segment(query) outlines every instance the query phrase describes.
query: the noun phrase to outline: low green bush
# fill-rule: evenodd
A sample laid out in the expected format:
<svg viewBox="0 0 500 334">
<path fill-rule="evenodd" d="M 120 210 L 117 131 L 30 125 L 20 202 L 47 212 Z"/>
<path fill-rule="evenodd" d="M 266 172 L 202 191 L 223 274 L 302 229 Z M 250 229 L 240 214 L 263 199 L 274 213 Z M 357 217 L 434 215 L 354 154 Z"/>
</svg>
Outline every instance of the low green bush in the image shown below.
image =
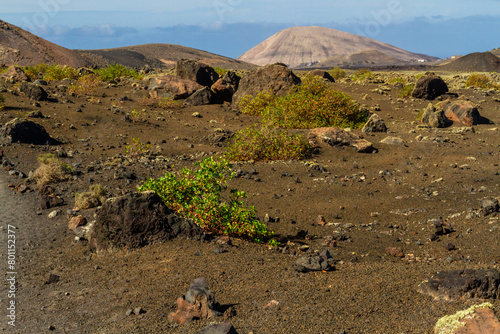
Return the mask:
<svg viewBox="0 0 500 334">
<path fill-rule="evenodd" d="M 406 86 L 405 84 L 401 90 L 400 89 L 399 96 L 403 98 L 407 98 L 411 97 L 411 95 L 414 89 L 414 85 L 410 84 L 406 84 Z"/>
<path fill-rule="evenodd" d="M 136 70 L 130 69 L 122 65 L 111 65 L 104 68 L 93 70 L 99 76 L 102 81 L 107 82 L 118 78 L 125 77 L 131 77 L 137 79 L 141 79 L 142 75 L 137 72 Z"/>
<path fill-rule="evenodd" d="M 229 73 L 229 70 L 223 68 L 217 67 L 213 67 L 213 68 L 215 71 L 219 76 L 219 77 L 223 77 L 228 71 Z"/>
<path fill-rule="evenodd" d="M 348 95 L 333 89 L 330 84 L 318 77 L 307 76 L 301 85 L 293 88 L 285 97 L 279 98 L 265 109 L 263 113 L 263 123 L 284 128 L 299 128 L 336 127 L 347 128 L 345 127 L 357 128 L 362 127 L 368 117 L 368 113 L 360 108 L 358 104 Z"/>
<path fill-rule="evenodd" d="M 252 115 L 261 116 L 268 107 L 272 107 L 275 102 L 278 98 L 271 89 L 267 91 L 260 92 L 254 97 L 250 95 L 246 95 L 241 98 L 238 105 L 242 112 L 246 114 Z"/>
<path fill-rule="evenodd" d="M 194 170 L 185 168 L 178 174 L 168 173 L 163 177 L 156 179 L 148 179 L 144 184 L 140 186 L 139 191 L 151 190 L 157 193 L 167 206 L 173 209 L 179 215 L 191 219 L 205 230 L 217 233 L 249 238 L 258 241 L 273 234 L 265 225 L 255 218 L 255 208 L 244 206 L 243 199 L 247 197 L 245 192 L 234 189 L 228 189 L 227 184 L 234 176 L 230 163 L 224 159 L 216 161 L 211 156 L 196 164 L 200 169 Z M 224 197 L 229 197 L 229 201 L 223 201 Z"/>
<path fill-rule="evenodd" d="M 256 161 L 263 160 L 288 160 L 292 159 L 297 160 L 307 157 L 311 150 L 311 147 L 304 136 L 291 134 L 288 131 L 280 129 L 273 129 L 266 127 L 260 128 L 254 125 L 237 132 L 233 138 L 231 144 L 227 149 L 226 155 L 230 159 L 240 161 L 245 161 L 252 160 Z"/>
<path fill-rule="evenodd" d="M 78 77 L 78 72 L 73 68 L 69 66 L 51 65 L 50 65 L 45 69 L 43 79 L 49 81 L 54 81 L 66 79 L 77 79 Z"/>
<path fill-rule="evenodd" d="M 466 87 L 471 87 L 487 89 L 500 89 L 500 85 L 494 83 L 487 75 L 483 74 L 471 74 L 468 78 L 465 84 Z"/>
<path fill-rule="evenodd" d="M 352 76 L 352 80 L 355 81 L 363 81 L 373 79 L 374 77 L 373 73 L 368 69 L 364 68 L 362 68 L 355 72 Z"/>
<path fill-rule="evenodd" d="M 329 71 L 330 75 L 336 80 L 344 78 L 347 76 L 347 72 L 339 67 L 334 67 L 334 69 Z"/>
</svg>

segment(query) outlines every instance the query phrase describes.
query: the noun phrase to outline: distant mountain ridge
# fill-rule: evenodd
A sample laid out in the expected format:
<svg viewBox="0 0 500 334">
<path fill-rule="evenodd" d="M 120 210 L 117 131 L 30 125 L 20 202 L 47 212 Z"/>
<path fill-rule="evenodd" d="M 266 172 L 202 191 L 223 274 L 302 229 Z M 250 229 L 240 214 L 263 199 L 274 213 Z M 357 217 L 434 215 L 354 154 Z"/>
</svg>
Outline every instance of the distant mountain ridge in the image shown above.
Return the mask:
<svg viewBox="0 0 500 334">
<path fill-rule="evenodd" d="M 399 62 L 409 63 L 428 62 L 438 60 L 439 58 L 411 52 L 365 37 L 343 32 L 333 29 L 315 26 L 295 27 L 282 30 L 259 44 L 236 59 L 259 65 L 280 62 L 284 63 L 293 68 L 314 65 L 330 59 L 345 57 L 365 51 L 367 58 L 361 60 L 358 56 L 358 61 L 366 61 L 371 63 L 369 58 L 373 51 L 379 52 L 377 58 L 395 59 Z M 381 58 L 381 53 L 387 56 Z"/>
<path fill-rule="evenodd" d="M 188 59 L 197 60 L 213 66 L 237 70 L 243 69 L 247 70 L 255 67 L 255 65 L 196 49 L 172 44 L 149 44 L 101 50 L 71 50 L 50 42 L 16 26 L 0 20 L 0 65 L 11 65 L 28 66 L 43 63 L 65 65 L 71 66 L 76 68 L 80 67 L 93 66 L 101 67 L 113 64 L 120 64 L 130 67 L 141 68 L 147 65 L 153 67 L 173 67 L 178 59 Z"/>
</svg>

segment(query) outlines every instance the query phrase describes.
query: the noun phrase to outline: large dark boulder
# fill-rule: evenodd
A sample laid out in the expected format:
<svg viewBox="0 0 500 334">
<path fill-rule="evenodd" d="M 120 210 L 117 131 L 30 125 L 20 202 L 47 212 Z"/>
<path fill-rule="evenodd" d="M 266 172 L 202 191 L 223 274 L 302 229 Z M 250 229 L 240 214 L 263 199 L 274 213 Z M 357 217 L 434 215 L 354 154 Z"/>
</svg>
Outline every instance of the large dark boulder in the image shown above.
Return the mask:
<svg viewBox="0 0 500 334">
<path fill-rule="evenodd" d="M 206 64 L 192 60 L 182 59 L 177 62 L 175 70 L 176 75 L 181 78 L 190 80 L 194 81 L 203 86 L 211 87 L 219 78 L 219 76 L 213 68 Z"/>
<path fill-rule="evenodd" d="M 195 92 L 184 101 L 188 105 L 195 106 L 204 105 L 208 105 L 213 103 L 215 99 L 215 95 L 210 88 L 206 87 L 203 87 Z"/>
<path fill-rule="evenodd" d="M 56 145 L 61 143 L 58 140 L 54 139 L 48 134 L 43 126 L 30 120 L 15 118 L 2 126 L 0 129 L 0 143 L 4 144 L 13 143 L 22 143 L 40 145 Z"/>
<path fill-rule="evenodd" d="M 289 91 L 291 87 L 301 83 L 300 78 L 295 75 L 286 65 L 278 63 L 251 70 L 242 77 L 239 84 L 239 88 L 233 96 L 232 102 L 234 107 L 237 107 L 239 102 L 243 96 L 248 95 L 255 96 L 260 92 L 264 92 L 270 90 L 275 94 L 279 96 L 285 96 Z"/>
<path fill-rule="evenodd" d="M 163 76 L 159 76 L 152 79 L 149 86 L 150 92 L 150 96 L 154 98 L 170 98 L 176 100 L 185 99 L 201 88 L 203 88 L 203 86 L 191 80 L 185 79 L 180 78 L 169 75 L 165 75 Z"/>
<path fill-rule="evenodd" d="M 448 92 L 448 87 L 442 78 L 432 73 L 427 73 L 423 77 L 419 78 L 412 93 L 413 97 L 422 99 L 433 100 L 438 97 Z"/>
<path fill-rule="evenodd" d="M 470 298 L 493 299 L 500 299 L 500 273 L 497 269 L 483 270 L 478 270 L 467 269 L 463 270 L 456 270 L 440 272 L 430 279 L 423 282 L 418 286 L 418 292 L 429 295 L 436 299 L 449 300 L 447 301 L 455 300 L 462 297 Z"/>
<path fill-rule="evenodd" d="M 32 100 L 37 101 L 45 101 L 48 99 L 48 95 L 46 91 L 40 86 L 36 84 L 27 82 L 22 82 L 19 86 L 19 91 L 23 93 L 29 98 Z"/>
<path fill-rule="evenodd" d="M 230 71 L 225 74 L 223 78 L 221 78 L 214 83 L 211 88 L 215 95 L 215 103 L 231 102 L 234 94 L 237 90 L 239 86 L 239 83 L 241 79 L 235 72 Z"/>
<path fill-rule="evenodd" d="M 131 249 L 142 247 L 152 243 L 164 242 L 179 236 L 191 238 L 198 237 L 202 234 L 201 228 L 190 220 L 178 216 L 162 202 L 161 198 L 154 192 L 148 191 L 140 193 L 131 193 L 124 196 L 108 199 L 98 212 L 96 221 L 89 242 L 91 249 L 98 251 L 109 249 L 124 247 Z"/>
</svg>

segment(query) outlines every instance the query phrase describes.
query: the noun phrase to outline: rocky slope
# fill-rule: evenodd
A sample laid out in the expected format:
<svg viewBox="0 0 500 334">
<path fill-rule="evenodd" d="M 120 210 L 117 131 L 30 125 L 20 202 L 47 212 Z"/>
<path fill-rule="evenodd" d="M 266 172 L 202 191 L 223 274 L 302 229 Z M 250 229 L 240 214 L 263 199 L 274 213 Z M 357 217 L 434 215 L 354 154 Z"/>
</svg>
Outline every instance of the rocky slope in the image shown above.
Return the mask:
<svg viewBox="0 0 500 334">
<path fill-rule="evenodd" d="M 419 60 L 432 61 L 438 58 L 409 52 L 391 45 L 368 38 L 328 28 L 312 26 L 289 28 L 281 31 L 259 44 L 238 58 L 240 60 L 259 65 L 263 65 L 271 63 L 280 62 L 284 63 L 291 67 L 296 67 L 305 66 L 321 62 L 333 57 L 344 57 L 367 50 L 375 50 L 400 61 L 416 63 Z M 365 60 L 370 61 L 369 52 Z"/>
</svg>

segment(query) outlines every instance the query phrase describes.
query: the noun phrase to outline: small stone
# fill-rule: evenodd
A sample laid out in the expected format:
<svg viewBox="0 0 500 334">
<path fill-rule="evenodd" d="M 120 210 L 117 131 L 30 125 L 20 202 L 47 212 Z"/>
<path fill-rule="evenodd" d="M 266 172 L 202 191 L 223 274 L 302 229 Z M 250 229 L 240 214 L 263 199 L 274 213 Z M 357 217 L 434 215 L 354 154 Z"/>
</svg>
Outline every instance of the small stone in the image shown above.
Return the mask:
<svg viewBox="0 0 500 334">
<path fill-rule="evenodd" d="M 80 226 L 83 226 L 87 224 L 87 222 L 86 218 L 80 215 L 79 216 L 73 217 L 69 222 L 68 227 L 70 230 L 74 230 L 76 228 Z"/>
<path fill-rule="evenodd" d="M 387 254 L 388 254 L 395 257 L 400 257 L 400 258 L 404 257 L 404 253 L 402 249 L 399 247 L 387 247 L 385 250 Z"/>
<path fill-rule="evenodd" d="M 135 315 L 139 315 L 145 313 L 145 310 L 141 307 L 138 307 L 134 308 L 133 312 Z"/>
<path fill-rule="evenodd" d="M 451 251 L 456 249 L 456 246 L 454 244 L 450 243 L 446 243 L 444 246 L 446 250 Z"/>
<path fill-rule="evenodd" d="M 61 211 L 59 210 L 56 210 L 52 211 L 50 214 L 49 212 L 48 218 L 52 219 L 59 215 L 60 215 Z"/>
<path fill-rule="evenodd" d="M 126 316 L 130 316 L 133 312 L 133 310 L 134 309 L 130 308 L 128 309 L 127 309 L 126 313 L 125 311 Z"/>
<path fill-rule="evenodd" d="M 264 306 L 264 308 L 278 308 L 279 306 L 279 302 L 275 300 L 271 300 L 269 303 Z"/>
<path fill-rule="evenodd" d="M 201 118 L 202 117 L 200 113 L 199 112 L 195 112 L 191 115 L 196 118 Z"/>
</svg>

